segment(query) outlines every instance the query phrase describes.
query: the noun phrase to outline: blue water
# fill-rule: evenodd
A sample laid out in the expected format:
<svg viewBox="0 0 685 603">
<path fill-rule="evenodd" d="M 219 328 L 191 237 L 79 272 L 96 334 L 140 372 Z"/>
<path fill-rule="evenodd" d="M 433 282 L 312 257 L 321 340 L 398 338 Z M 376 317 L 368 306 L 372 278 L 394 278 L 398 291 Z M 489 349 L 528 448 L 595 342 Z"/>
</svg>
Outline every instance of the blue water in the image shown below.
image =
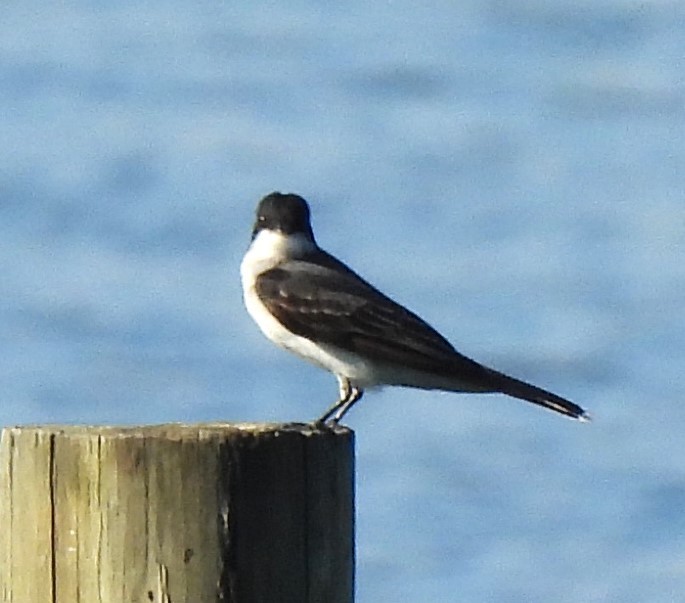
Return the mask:
<svg viewBox="0 0 685 603">
<path fill-rule="evenodd" d="M 444 332 L 463 353 L 545 386 L 588 407 L 596 420 L 584 426 L 508 398 L 394 390 L 370 393 L 348 417 L 358 442 L 358 601 L 500 603 L 674 602 L 685 598 L 685 198 L 685 4 L 626 0 L 490 2 L 278 3 L 155 2 L 129 3 L 66 2 L 54 7 L 30 1 L 5 3 L 0 23 L 0 377 L 2 425 L 32 422 L 127 423 L 211 420 L 308 420 L 320 414 L 337 393 L 333 378 L 270 346 L 242 309 L 238 272 L 258 198 L 273 190 L 300 192 L 311 201 L 318 241 Z"/>
</svg>

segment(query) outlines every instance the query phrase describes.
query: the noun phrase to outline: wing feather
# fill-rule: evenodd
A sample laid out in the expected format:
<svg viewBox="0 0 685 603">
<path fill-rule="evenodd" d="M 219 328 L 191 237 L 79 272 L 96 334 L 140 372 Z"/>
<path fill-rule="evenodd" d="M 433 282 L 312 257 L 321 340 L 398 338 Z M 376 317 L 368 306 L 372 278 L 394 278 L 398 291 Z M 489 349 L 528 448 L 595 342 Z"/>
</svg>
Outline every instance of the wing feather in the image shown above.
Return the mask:
<svg viewBox="0 0 685 603">
<path fill-rule="evenodd" d="M 486 367 L 457 352 L 451 344 L 434 329 L 419 317 L 381 293 L 338 260 L 325 253 L 299 261 L 290 261 L 259 275 L 255 286 L 260 299 L 281 324 L 296 334 L 352 352 L 376 362 L 427 372 L 448 378 L 458 377 L 460 383 L 472 386 L 468 391 L 486 392 L 499 391 L 575 418 L 587 419 L 585 411 L 579 406 L 550 392 Z"/>
<path fill-rule="evenodd" d="M 458 353 L 448 341 L 422 319 L 383 294 L 341 263 L 328 256 L 327 261 L 313 266 L 311 262 L 291 261 L 261 274 L 257 281 L 257 293 L 270 311 L 286 328 L 301 336 L 320 341 L 363 356 L 378 362 L 446 375 L 452 375 L 457 361 L 462 374 L 473 370 L 474 378 L 482 376 L 484 367 Z"/>
</svg>

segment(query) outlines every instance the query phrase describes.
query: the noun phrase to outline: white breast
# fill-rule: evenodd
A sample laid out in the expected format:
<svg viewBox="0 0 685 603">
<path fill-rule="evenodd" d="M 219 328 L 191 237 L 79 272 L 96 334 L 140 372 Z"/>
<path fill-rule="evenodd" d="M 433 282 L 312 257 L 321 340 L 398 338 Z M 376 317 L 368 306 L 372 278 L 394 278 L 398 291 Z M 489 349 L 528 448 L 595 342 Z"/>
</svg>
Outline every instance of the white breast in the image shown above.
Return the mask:
<svg viewBox="0 0 685 603">
<path fill-rule="evenodd" d="M 375 385 L 377 380 L 367 363 L 360 357 L 331 346 L 319 345 L 303 337 L 291 333 L 272 315 L 258 297 L 255 286 L 257 278 L 260 274 L 277 266 L 286 260 L 300 257 L 306 253 L 316 250 L 316 245 L 304 235 L 284 235 L 275 231 L 262 230 L 256 236 L 241 263 L 241 276 L 245 306 L 253 319 L 265 335 L 274 343 L 331 372 L 348 378 L 360 388 Z"/>
</svg>

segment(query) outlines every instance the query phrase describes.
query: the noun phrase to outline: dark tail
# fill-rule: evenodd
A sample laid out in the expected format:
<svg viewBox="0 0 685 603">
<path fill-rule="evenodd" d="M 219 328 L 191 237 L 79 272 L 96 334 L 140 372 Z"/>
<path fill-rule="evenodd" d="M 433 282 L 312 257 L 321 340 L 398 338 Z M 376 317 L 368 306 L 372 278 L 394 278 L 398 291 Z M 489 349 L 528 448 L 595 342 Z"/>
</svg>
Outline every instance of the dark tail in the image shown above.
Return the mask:
<svg viewBox="0 0 685 603">
<path fill-rule="evenodd" d="M 574 419 L 585 421 L 589 421 L 590 417 L 584 409 L 576 404 L 553 393 L 488 368 L 500 392 L 519 399 L 525 400 L 557 412 Z"/>
</svg>

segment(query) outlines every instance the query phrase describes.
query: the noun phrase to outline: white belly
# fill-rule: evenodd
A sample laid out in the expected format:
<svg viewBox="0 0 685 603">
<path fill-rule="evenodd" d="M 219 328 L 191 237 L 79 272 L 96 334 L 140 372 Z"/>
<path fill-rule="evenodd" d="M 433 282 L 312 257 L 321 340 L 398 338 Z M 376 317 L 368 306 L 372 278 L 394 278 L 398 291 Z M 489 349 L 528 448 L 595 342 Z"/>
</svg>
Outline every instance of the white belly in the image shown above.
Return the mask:
<svg viewBox="0 0 685 603">
<path fill-rule="evenodd" d="M 377 377 L 365 361 L 356 355 L 328 345 L 318 345 L 307 339 L 290 332 L 272 315 L 258 297 L 255 286 L 258 275 L 278 265 L 284 256 L 291 257 L 296 252 L 306 248 L 307 242 L 267 231 L 261 231 L 252 243 L 241 264 L 241 277 L 244 301 L 246 308 L 265 336 L 277 345 L 292 352 L 314 364 L 337 375 L 347 378 L 359 387 L 369 387 L 379 383 Z M 299 249 L 292 249 L 297 245 Z"/>
</svg>

